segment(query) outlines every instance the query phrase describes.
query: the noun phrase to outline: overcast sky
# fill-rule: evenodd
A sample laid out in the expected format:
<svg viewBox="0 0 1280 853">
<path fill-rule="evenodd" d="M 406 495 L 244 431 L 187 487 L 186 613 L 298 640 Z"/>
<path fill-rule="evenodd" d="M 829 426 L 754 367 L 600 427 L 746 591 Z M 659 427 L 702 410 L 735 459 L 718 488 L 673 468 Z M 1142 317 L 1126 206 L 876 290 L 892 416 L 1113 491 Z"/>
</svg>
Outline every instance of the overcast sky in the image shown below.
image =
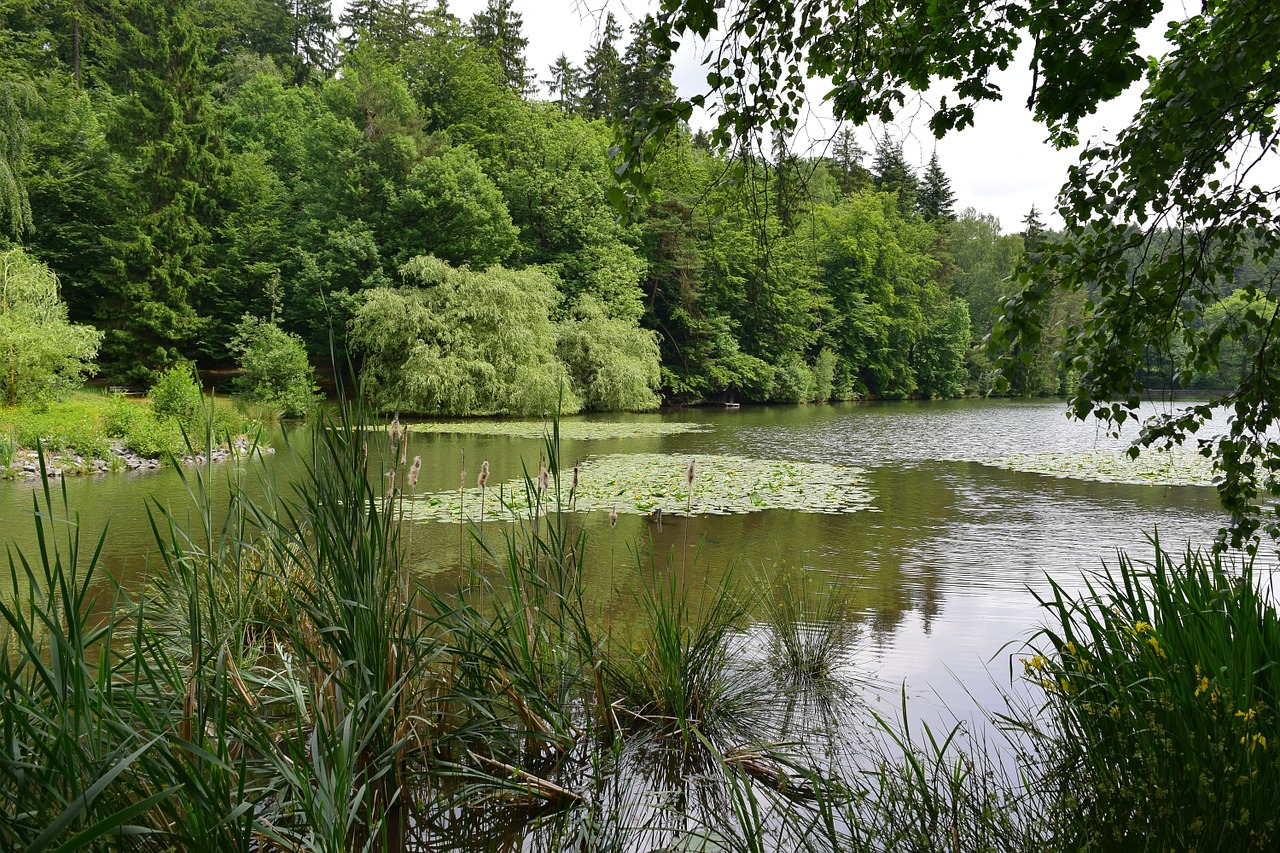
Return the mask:
<svg viewBox="0 0 1280 853">
<path fill-rule="evenodd" d="M 1045 142 L 1045 129 L 1033 122 L 1025 103 L 1030 90 L 1029 50 L 1025 45 L 1013 67 L 993 78 L 1005 94 L 1005 101 L 978 107 L 975 126 L 936 142 L 940 162 L 953 183 L 958 210 L 969 206 L 998 217 L 1005 232 L 1020 230 L 1020 223 L 1034 203 L 1049 224 L 1061 224 L 1052 212 L 1056 195 L 1076 154 L 1072 151 L 1057 151 Z M 549 76 L 547 69 L 561 52 L 580 65 L 601 24 L 605 7 L 615 12 L 624 29 L 649 6 L 648 0 L 514 0 L 514 8 L 522 14 L 530 66 L 541 79 Z M 1127 124 L 1138 103 L 1139 85 L 1082 123 L 1082 140 L 1106 138 Z M 920 166 L 927 162 L 936 143 L 927 126 L 928 113 L 921 113 L 916 119 L 903 121 L 887 131 L 902 140 L 907 158 Z M 705 72 L 695 45 L 684 45 L 675 59 L 674 83 L 685 97 L 705 90 Z M 1166 16 L 1142 34 L 1140 41 L 1145 54 L 1162 52 Z M 465 21 L 486 5 L 485 0 L 449 0 L 449 10 Z M 836 125 L 816 114 L 809 124 L 812 137 L 831 136 Z M 864 149 L 875 148 L 871 132 L 859 131 Z M 335 18 L 341 15 L 344 0 L 334 0 Z M 709 119 L 695 116 L 695 126 L 707 126 Z M 813 92 L 819 96 L 826 91 L 815 82 Z"/>
</svg>

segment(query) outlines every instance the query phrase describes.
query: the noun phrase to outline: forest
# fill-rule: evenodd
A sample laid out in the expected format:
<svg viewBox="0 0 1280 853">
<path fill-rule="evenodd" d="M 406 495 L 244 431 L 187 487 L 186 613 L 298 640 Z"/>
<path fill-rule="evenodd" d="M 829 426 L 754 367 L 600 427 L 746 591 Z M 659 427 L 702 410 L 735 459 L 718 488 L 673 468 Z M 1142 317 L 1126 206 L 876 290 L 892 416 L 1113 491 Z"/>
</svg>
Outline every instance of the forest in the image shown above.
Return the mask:
<svg viewBox="0 0 1280 853">
<path fill-rule="evenodd" d="M 563 410 L 630 410 L 722 400 L 798 402 L 863 398 L 945 397 L 990 390 L 990 360 L 979 347 L 1024 250 L 1024 236 L 973 210 L 960 211 L 937 153 L 918 171 L 889 136 L 868 153 L 845 131 L 820 153 L 749 158 L 714 151 L 706 134 L 681 127 L 653 165 L 654 190 L 625 222 L 610 197 L 617 192 L 609 158 L 619 119 L 672 95 L 671 64 L 640 21 L 627 30 L 610 14 L 585 57 L 562 56 L 549 70 L 529 67 L 520 13 L 503 0 L 462 21 L 442 3 L 375 1 L 350 3 L 339 20 L 318 0 L 114 0 L 102 3 L 5 0 L 0 26 L 0 247 L 18 247 L 56 274 L 70 321 L 102 331 L 97 371 L 108 382 L 147 385 L 173 364 L 193 363 L 202 371 L 235 366 L 235 331 L 248 317 L 302 338 L 314 363 L 350 359 L 360 366 L 367 391 L 389 410 L 458 415 L 543 412 L 563 393 Z M 1014 393 L 1060 393 L 1065 382 L 1048 339 L 1037 366 L 1015 380 Z M 1042 227 L 1033 211 L 1026 225 L 1035 240 Z"/>
</svg>

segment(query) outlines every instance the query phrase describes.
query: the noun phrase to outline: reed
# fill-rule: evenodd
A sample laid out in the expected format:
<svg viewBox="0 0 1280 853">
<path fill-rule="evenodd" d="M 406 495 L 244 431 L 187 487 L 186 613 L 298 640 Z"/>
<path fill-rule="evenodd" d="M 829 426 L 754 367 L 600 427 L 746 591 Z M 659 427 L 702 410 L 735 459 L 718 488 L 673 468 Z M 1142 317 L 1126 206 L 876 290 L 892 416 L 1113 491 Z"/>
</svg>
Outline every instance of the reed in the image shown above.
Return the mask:
<svg viewBox="0 0 1280 853">
<path fill-rule="evenodd" d="M 1121 845 L 1141 841 L 1158 849 L 1263 850 L 1278 842 L 1277 817 L 1280 813 L 1280 763 L 1276 759 L 1277 710 L 1280 706 L 1280 625 L 1274 604 L 1262 590 L 1252 559 L 1234 563 L 1220 554 L 1189 550 L 1177 561 L 1154 540 L 1154 560 L 1139 564 L 1124 554 L 1079 596 L 1069 596 L 1056 582 L 1041 603 L 1050 621 L 1023 664 L 1027 678 L 1042 690 L 1048 726 L 1023 726 L 1035 733 L 1047 771 L 1038 784 L 1064 810 L 1059 819 L 1068 844 Z"/>
</svg>

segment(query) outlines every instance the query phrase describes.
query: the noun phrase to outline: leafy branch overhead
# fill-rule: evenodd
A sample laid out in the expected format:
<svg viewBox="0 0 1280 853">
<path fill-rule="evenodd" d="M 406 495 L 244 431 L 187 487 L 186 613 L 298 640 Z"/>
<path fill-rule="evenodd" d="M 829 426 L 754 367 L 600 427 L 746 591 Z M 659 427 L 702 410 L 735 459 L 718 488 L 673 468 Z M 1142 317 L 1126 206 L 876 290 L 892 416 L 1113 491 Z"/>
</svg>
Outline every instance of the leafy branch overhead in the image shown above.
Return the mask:
<svg viewBox="0 0 1280 853">
<path fill-rule="evenodd" d="M 1280 398 L 1276 245 L 1280 235 L 1276 108 L 1280 101 L 1280 7 L 1265 0 L 1209 0 L 1195 7 L 1160 2 L 932 0 L 928 3 L 811 0 L 795 3 L 664 0 L 654 23 L 653 43 L 670 52 L 686 39 L 705 41 L 708 95 L 671 101 L 630 120 L 616 170 L 622 185 L 640 194 L 650 187 L 644 168 L 650 147 L 696 107 L 707 107 L 717 119 L 710 141 L 723 149 L 751 148 L 767 135 L 790 137 L 799 127 L 811 79 L 828 83 L 824 96 L 837 117 L 857 124 L 892 121 L 918 94 L 947 88 L 929 114 L 929 127 L 938 137 L 973 124 L 977 105 L 1004 97 L 992 76 L 1013 64 L 1018 47 L 1031 45 L 1028 108 L 1060 148 L 1077 144 L 1080 120 L 1142 80 L 1142 105 L 1114 141 L 1085 144 L 1058 197 L 1057 213 L 1066 226 L 1060 236 L 1031 249 L 990 338 L 1007 376 L 1052 336 L 1063 371 L 1072 378 L 1070 411 L 1078 417 L 1097 416 L 1115 429 L 1134 416 L 1145 390 L 1182 386 L 1219 368 L 1225 353 L 1248 352 L 1224 397 L 1147 423 L 1137 445 L 1147 447 L 1194 443 L 1220 470 L 1220 494 L 1233 519 L 1222 543 L 1246 546 L 1261 529 L 1280 538 L 1275 472 L 1280 468 L 1273 401 Z M 1140 55 L 1137 34 L 1162 19 L 1168 51 L 1154 59 Z M 1054 308 L 1063 293 L 1079 294 L 1083 307 L 1077 319 L 1064 322 Z M 1227 415 L 1224 435 L 1195 437 L 1216 408 Z M 1223 312 L 1224 299 L 1238 289 L 1238 310 Z"/>
</svg>

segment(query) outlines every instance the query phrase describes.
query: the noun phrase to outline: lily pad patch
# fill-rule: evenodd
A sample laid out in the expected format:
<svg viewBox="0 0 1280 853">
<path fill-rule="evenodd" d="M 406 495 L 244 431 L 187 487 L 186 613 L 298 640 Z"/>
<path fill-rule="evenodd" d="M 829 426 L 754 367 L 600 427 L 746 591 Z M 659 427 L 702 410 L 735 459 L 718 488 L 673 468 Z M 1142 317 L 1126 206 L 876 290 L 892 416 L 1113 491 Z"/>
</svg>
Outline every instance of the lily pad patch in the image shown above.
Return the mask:
<svg viewBox="0 0 1280 853">
<path fill-rule="evenodd" d="M 1212 461 L 1189 449 L 1178 448 L 1170 451 L 1145 450 L 1134 460 L 1121 450 L 1072 453 L 1018 454 L 995 459 L 978 460 L 985 464 L 1010 470 L 1059 477 L 1110 483 L 1173 486 L 1212 486 L 1215 478 Z"/>
<path fill-rule="evenodd" d="M 830 464 L 758 459 L 726 455 L 688 456 L 665 454 L 614 454 L 589 458 L 580 468 L 578 489 L 570 495 L 571 471 L 562 471 L 560 499 L 567 511 L 590 512 L 615 510 L 620 514 L 647 514 L 659 510 L 668 515 L 726 515 L 778 509 L 822 513 L 845 513 L 873 509 L 873 494 L 866 488 L 863 469 Z M 487 488 L 483 495 L 478 488 L 420 496 L 412 501 L 412 515 L 419 520 L 479 521 L 483 509 L 485 519 L 531 517 L 530 497 L 523 481 L 515 480 Z M 558 506 L 553 486 L 548 495 L 533 499 L 543 513 L 554 511 Z M 696 461 L 691 493 L 685 477 L 690 459 Z"/>
</svg>

